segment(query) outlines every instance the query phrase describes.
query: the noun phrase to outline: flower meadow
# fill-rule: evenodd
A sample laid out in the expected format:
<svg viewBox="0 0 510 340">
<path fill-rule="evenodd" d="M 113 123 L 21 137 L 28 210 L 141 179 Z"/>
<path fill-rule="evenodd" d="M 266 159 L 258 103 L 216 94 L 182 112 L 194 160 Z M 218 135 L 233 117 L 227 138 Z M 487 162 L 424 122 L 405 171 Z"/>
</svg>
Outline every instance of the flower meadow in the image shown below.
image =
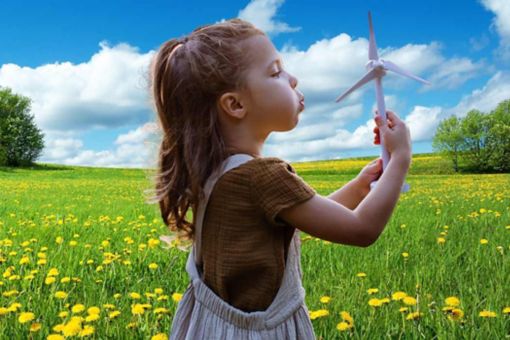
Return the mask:
<svg viewBox="0 0 510 340">
<path fill-rule="evenodd" d="M 148 169 L 117 169 L 48 165 L 40 165 L 34 168 L 16 169 L 0 167 L 0 338 L 25 339 L 105 338 L 126 339 L 167 339 L 175 309 L 189 282 L 184 268 L 190 245 L 174 239 L 168 243 L 160 240 L 160 235 L 170 235 L 160 218 L 157 206 L 146 204 L 144 191 L 151 188 Z M 369 338 L 504 338 L 510 335 L 510 174 L 453 174 L 446 163 L 436 155 L 414 155 L 408 180 L 412 190 L 402 195 L 388 224 L 376 243 L 366 248 L 335 244 L 301 233 L 301 259 L 307 307 L 318 339 Z M 292 163 L 298 174 L 321 194 L 326 196 L 353 178 L 373 158 Z"/>
</svg>

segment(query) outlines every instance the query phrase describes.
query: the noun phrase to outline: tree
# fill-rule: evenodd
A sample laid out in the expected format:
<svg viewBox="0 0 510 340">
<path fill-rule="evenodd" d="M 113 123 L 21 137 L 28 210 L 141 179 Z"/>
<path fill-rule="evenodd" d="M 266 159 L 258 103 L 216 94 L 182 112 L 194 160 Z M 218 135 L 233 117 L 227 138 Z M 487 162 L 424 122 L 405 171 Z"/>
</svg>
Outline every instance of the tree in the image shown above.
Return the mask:
<svg viewBox="0 0 510 340">
<path fill-rule="evenodd" d="M 510 99 L 502 102 L 494 109 L 488 117 L 491 121 L 490 128 L 488 132 L 488 146 L 491 150 L 491 154 L 489 160 L 489 165 L 497 171 L 510 171 Z"/>
<path fill-rule="evenodd" d="M 483 171 L 489 170 L 489 159 L 491 156 L 492 150 L 487 147 L 488 143 L 488 132 L 490 128 L 491 121 L 487 115 L 478 110 L 470 110 L 461 122 L 461 130 L 464 140 L 462 147 L 468 165 L 472 170 Z"/>
<path fill-rule="evenodd" d="M 44 135 L 37 127 L 34 122 L 34 117 L 30 114 L 31 106 L 31 102 L 30 98 L 20 95 L 12 93 L 11 88 L 0 88 L 0 164 L 11 166 L 30 165 L 39 157 L 44 147 L 43 139 Z"/>
<path fill-rule="evenodd" d="M 464 139 L 462 136 L 460 120 L 454 115 L 450 116 L 451 117 L 440 122 L 435 134 L 432 145 L 435 150 L 443 152 L 452 158 L 453 165 L 454 171 L 458 173 L 459 167 L 458 168 L 459 155 Z"/>
<path fill-rule="evenodd" d="M 506 172 L 510 171 L 510 100 L 506 100 L 498 104 L 496 108 L 488 114 L 475 110 L 469 111 L 465 117 L 460 119 L 454 116 L 440 122 L 433 140 L 433 146 L 435 150 L 449 155 L 452 159 L 455 171 L 459 170 L 459 163 L 461 159 L 464 165 L 467 165 L 467 169 L 479 172 L 495 171 L 500 172 Z"/>
</svg>

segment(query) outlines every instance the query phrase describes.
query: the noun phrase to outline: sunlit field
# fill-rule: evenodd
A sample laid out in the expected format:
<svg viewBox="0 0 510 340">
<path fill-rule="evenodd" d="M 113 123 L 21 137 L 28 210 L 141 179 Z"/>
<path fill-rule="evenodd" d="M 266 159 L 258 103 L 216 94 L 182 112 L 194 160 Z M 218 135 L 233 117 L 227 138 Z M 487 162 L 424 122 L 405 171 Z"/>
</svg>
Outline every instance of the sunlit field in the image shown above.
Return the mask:
<svg viewBox="0 0 510 340">
<path fill-rule="evenodd" d="M 0 169 L 0 339 L 61 339 L 68 337 L 143 339 L 167 339 L 176 305 L 188 284 L 185 262 L 188 255 L 186 244 L 174 242 L 170 246 L 159 240 L 159 236 L 169 234 L 161 220 L 157 206 L 146 204 L 144 190 L 150 189 L 150 171 L 139 169 L 113 169 L 44 165 L 35 169 Z M 393 215 L 377 242 L 366 249 L 326 242 L 301 233 L 303 279 L 310 316 L 318 339 L 367 338 L 445 339 L 462 338 L 500 339 L 510 336 L 510 174 L 478 175 L 452 174 L 448 163 L 433 155 L 416 155 L 407 180 L 412 190 L 402 195 Z M 326 196 L 353 178 L 373 158 L 303 163 L 292 163 L 298 174 L 322 195 Z"/>
</svg>

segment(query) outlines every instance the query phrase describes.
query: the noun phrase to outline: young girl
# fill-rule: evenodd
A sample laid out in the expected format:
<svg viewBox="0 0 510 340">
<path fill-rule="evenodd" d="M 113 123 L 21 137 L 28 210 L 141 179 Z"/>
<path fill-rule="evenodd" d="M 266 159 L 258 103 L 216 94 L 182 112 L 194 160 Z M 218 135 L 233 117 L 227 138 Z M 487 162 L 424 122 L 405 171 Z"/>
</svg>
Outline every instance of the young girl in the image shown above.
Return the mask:
<svg viewBox="0 0 510 340">
<path fill-rule="evenodd" d="M 304 300 L 305 294 L 301 279 L 299 230 L 331 242 L 365 247 L 375 242 L 391 215 L 410 164 L 410 140 L 408 127 L 392 112 L 388 112 L 388 125 L 382 125 L 380 117 L 376 115 L 375 144 L 379 143 L 379 131 L 392 158 L 381 177 L 381 159 L 369 163 L 354 180 L 327 197 L 321 196 L 297 175 L 291 165 L 277 157 L 260 157 L 263 144 L 272 131 L 290 131 L 297 125 L 300 113 L 304 110 L 304 96 L 297 88 L 297 79 L 284 69 L 276 49 L 265 34 L 246 21 L 232 19 L 220 23 L 200 27 L 184 38 L 169 40 L 162 45 L 152 62 L 150 75 L 151 91 L 163 134 L 156 186 L 156 197 L 164 223 L 181 237 L 194 242 L 185 267 L 191 280 L 179 303 L 173 319 L 170 339 L 314 339 L 315 335 Z M 193 214 L 192 223 L 186 219 L 190 206 Z M 378 178 L 378 185 L 370 192 L 370 183 Z"/>
</svg>

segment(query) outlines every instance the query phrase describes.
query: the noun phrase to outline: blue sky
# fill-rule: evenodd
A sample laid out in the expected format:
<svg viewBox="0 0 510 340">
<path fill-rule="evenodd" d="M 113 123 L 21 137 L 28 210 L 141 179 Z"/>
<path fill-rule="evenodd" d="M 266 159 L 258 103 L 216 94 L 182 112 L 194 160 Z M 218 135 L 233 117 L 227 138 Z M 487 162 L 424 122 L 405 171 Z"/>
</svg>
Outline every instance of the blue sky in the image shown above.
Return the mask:
<svg viewBox="0 0 510 340">
<path fill-rule="evenodd" d="M 143 76 L 144 70 L 155 50 L 167 39 L 186 35 L 197 26 L 239 16 L 266 31 L 283 57 L 286 67 L 298 77 L 301 89 L 307 99 L 307 106 L 297 127 L 291 132 L 270 134 L 263 152 L 264 156 L 277 156 L 290 161 L 329 159 L 379 154 L 379 147 L 371 145 L 371 121 L 375 97 L 373 84 L 366 85 L 360 93 L 341 103 L 334 103 L 335 98 L 365 73 L 364 65 L 368 58 L 366 44 L 368 36 L 367 12 L 371 9 L 379 54 L 433 83 L 431 88 L 390 74 L 383 80 L 388 109 L 393 109 L 410 125 L 414 152 L 430 152 L 433 133 L 439 121 L 452 114 L 461 116 L 473 107 L 489 112 L 499 101 L 510 98 L 510 2 L 506 0 L 404 1 L 306 1 L 258 0 L 233 2 L 221 0 L 213 3 L 204 1 L 153 1 L 77 2 L 47 1 L 3 2 L 0 14 L 0 86 L 6 86 L 33 99 L 33 114 L 46 136 L 46 149 L 40 162 L 117 167 L 150 167 L 153 153 L 146 148 L 158 142 L 148 132 L 155 117 L 148 104 Z M 326 56 L 338 55 L 338 59 Z"/>
</svg>

